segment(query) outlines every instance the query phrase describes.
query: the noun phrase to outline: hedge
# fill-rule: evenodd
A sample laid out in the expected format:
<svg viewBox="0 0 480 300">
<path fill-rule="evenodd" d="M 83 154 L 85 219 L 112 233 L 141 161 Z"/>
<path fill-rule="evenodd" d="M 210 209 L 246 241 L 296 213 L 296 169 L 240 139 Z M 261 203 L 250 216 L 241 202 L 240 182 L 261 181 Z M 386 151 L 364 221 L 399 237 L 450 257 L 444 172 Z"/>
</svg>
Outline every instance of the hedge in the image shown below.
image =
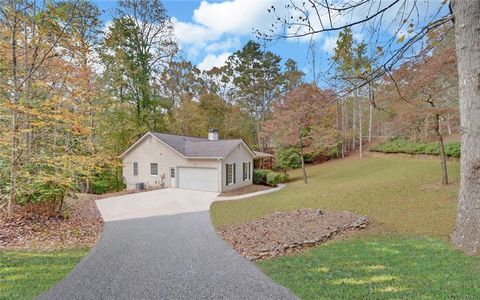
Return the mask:
<svg viewBox="0 0 480 300">
<path fill-rule="evenodd" d="M 397 138 L 377 145 L 370 148 L 370 151 L 376 152 L 391 153 L 421 154 L 434 155 L 440 155 L 439 144 L 435 142 L 428 143 L 414 142 L 403 139 Z M 445 144 L 445 152 L 446 156 L 460 158 L 460 142 L 451 142 Z"/>
<path fill-rule="evenodd" d="M 253 183 L 256 184 L 262 185 L 266 185 L 274 187 L 278 185 L 278 183 L 286 182 L 289 179 L 288 174 L 274 172 L 270 170 L 264 169 L 255 169 L 253 173 Z"/>
</svg>

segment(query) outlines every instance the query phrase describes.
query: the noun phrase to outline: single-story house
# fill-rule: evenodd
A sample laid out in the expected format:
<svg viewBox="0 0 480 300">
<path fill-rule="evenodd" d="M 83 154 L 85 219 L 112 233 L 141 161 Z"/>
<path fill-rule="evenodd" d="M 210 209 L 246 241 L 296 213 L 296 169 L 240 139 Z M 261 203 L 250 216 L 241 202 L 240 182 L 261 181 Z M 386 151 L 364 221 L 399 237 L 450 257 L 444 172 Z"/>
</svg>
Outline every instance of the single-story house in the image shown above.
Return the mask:
<svg viewBox="0 0 480 300">
<path fill-rule="evenodd" d="M 135 189 L 137 185 L 143 183 L 145 187 L 149 188 L 162 186 L 218 192 L 229 191 L 252 184 L 255 154 L 242 139 L 228 139 L 224 140 L 218 139 L 218 130 L 209 130 L 208 139 L 151 132 L 146 133 L 120 156 L 123 161 L 123 176 L 128 189 Z"/>
</svg>

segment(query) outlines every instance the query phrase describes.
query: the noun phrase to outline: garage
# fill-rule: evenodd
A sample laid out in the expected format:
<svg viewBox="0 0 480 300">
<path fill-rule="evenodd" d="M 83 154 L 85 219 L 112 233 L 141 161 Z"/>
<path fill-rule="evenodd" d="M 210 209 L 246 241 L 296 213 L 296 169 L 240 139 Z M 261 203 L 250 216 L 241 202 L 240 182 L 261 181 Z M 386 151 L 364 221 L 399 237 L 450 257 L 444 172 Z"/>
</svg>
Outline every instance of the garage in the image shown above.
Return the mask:
<svg viewBox="0 0 480 300">
<path fill-rule="evenodd" d="M 218 173 L 217 169 L 213 168 L 200 168 L 182 167 L 178 167 L 178 187 L 180 188 L 196 190 L 210 191 L 217 192 L 218 190 L 218 183 L 217 179 Z"/>
</svg>

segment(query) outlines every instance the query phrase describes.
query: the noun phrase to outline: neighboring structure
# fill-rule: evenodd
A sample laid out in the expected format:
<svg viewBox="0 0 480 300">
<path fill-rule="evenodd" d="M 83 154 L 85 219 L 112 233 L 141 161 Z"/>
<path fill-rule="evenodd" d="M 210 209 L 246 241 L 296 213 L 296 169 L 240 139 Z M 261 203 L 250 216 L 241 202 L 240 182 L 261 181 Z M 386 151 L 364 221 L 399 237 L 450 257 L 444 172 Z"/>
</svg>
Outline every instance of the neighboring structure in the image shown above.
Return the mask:
<svg viewBox="0 0 480 300">
<path fill-rule="evenodd" d="M 143 136 L 120 156 L 123 161 L 123 176 L 128 189 L 135 189 L 137 183 L 142 183 L 148 188 L 161 186 L 219 192 L 231 190 L 252 184 L 254 153 L 242 139 L 224 140 L 218 140 L 218 130 L 209 130 L 208 139 L 149 132 Z"/>
<path fill-rule="evenodd" d="M 272 169 L 273 167 L 273 161 L 274 155 L 267 153 L 257 151 L 253 151 L 255 155 L 254 162 L 254 168 L 257 169 Z"/>
</svg>

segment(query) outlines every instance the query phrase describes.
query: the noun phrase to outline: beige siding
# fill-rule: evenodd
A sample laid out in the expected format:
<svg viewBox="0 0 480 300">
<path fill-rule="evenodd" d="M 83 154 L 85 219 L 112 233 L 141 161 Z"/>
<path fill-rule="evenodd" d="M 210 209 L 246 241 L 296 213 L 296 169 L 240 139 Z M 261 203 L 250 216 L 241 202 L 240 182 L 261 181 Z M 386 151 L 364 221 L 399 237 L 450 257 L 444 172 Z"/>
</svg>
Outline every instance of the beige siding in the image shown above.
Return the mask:
<svg viewBox="0 0 480 300">
<path fill-rule="evenodd" d="M 123 171 L 124 179 L 127 185 L 127 189 L 134 189 L 137 182 L 141 182 L 145 183 L 147 187 L 153 187 L 158 186 L 162 183 L 161 175 L 165 174 L 164 182 L 166 187 L 170 187 L 170 167 L 175 168 L 178 176 L 177 167 L 199 167 L 216 168 L 218 171 L 218 191 L 221 191 L 221 165 L 220 161 L 213 159 L 186 159 L 182 156 L 164 144 L 153 137 L 147 137 L 136 146 L 136 147 L 126 154 L 123 160 Z M 158 176 L 154 176 L 150 175 L 150 163 L 158 163 Z M 133 176 L 133 163 L 138 161 L 138 176 Z"/>
<path fill-rule="evenodd" d="M 221 179 L 222 191 L 228 191 L 232 190 L 252 184 L 252 175 L 250 175 L 250 179 L 243 181 L 243 162 L 251 162 L 251 168 L 250 173 L 253 169 L 253 162 L 252 158 L 247 150 L 244 145 L 239 145 L 236 149 L 229 154 L 222 162 L 221 173 Z M 226 165 L 231 163 L 235 163 L 236 165 L 235 172 L 236 170 L 236 183 L 234 184 L 226 185 Z"/>
</svg>

